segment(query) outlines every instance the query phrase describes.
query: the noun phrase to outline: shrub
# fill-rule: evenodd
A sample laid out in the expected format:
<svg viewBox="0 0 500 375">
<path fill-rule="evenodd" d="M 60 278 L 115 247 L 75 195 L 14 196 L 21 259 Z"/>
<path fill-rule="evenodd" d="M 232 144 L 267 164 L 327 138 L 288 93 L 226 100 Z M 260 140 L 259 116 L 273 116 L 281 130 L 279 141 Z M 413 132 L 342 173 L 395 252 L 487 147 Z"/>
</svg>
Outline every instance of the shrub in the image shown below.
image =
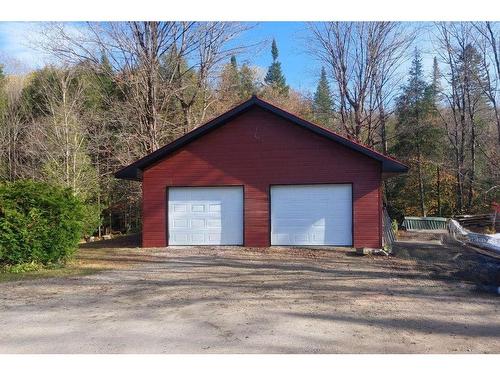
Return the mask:
<svg viewBox="0 0 500 375">
<path fill-rule="evenodd" d="M 391 223 L 391 226 L 393 231 L 396 236 L 398 235 L 398 221 L 395 219 L 393 219 Z"/>
<path fill-rule="evenodd" d="M 14 265 L 10 265 L 6 266 L 3 268 L 5 272 L 17 274 L 21 273 L 38 271 L 43 268 L 42 267 L 39 263 L 32 262 L 30 263 L 23 263 Z"/>
<path fill-rule="evenodd" d="M 27 180 L 0 184 L 0 263 L 11 265 L 26 263 L 37 263 L 46 264 L 62 262 L 69 258 L 73 253 L 81 237 L 83 222 L 83 208 L 81 202 L 72 194 L 71 190 Z"/>
<path fill-rule="evenodd" d="M 83 235 L 92 236 L 97 230 L 101 222 L 101 218 L 100 218 L 98 206 L 89 202 L 85 202 L 83 206 L 83 224 L 82 233 Z"/>
</svg>

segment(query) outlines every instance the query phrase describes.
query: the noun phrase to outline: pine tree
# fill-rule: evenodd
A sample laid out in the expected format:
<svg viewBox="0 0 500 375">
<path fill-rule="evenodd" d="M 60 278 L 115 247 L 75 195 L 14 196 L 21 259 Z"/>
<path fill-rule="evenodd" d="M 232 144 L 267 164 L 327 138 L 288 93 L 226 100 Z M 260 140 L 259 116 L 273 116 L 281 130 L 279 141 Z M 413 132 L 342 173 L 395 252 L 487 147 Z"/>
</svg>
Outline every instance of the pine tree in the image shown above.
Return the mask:
<svg viewBox="0 0 500 375">
<path fill-rule="evenodd" d="M 101 88 L 103 95 L 109 97 L 113 97 L 117 95 L 117 86 L 113 78 L 114 74 L 113 68 L 107 56 L 103 54 L 101 61 L 100 67 L 99 78 L 101 82 Z"/>
<path fill-rule="evenodd" d="M 82 83 L 85 91 L 84 102 L 86 108 L 95 114 L 100 111 L 104 111 L 109 109 L 112 101 L 117 98 L 119 90 L 115 81 L 113 69 L 108 58 L 104 55 L 102 55 L 100 63 L 93 72 L 87 69 L 82 69 L 78 76 L 79 81 Z"/>
<path fill-rule="evenodd" d="M 241 68 L 239 73 L 240 79 L 239 96 L 241 100 L 248 99 L 252 95 L 256 94 L 258 90 L 256 83 L 255 72 L 248 64 L 244 63 Z"/>
<path fill-rule="evenodd" d="M 416 48 L 409 73 L 409 78 L 407 84 L 403 89 L 403 92 L 398 99 L 396 108 L 397 120 L 396 128 L 397 140 L 393 151 L 401 158 L 407 160 L 410 165 L 414 165 L 416 167 L 411 169 L 407 179 L 417 178 L 417 186 L 420 215 L 425 217 L 427 214 L 427 207 L 426 202 L 427 198 L 424 171 L 424 157 L 429 160 L 436 152 L 437 148 L 438 135 L 439 131 L 429 119 L 433 112 L 434 105 L 433 98 L 433 87 L 425 82 L 424 78 L 420 53 Z M 406 186 L 409 191 L 416 191 L 413 187 Z M 408 155 L 414 155 L 415 159 L 408 159 Z"/>
<path fill-rule="evenodd" d="M 436 124 L 439 120 L 439 106 L 440 96 L 442 92 L 441 79 L 442 76 L 439 67 L 438 62 L 436 56 L 433 59 L 432 75 L 431 77 L 432 81 L 430 89 L 431 100 L 433 107 L 431 115 L 429 120 Z M 436 199 L 436 212 L 438 216 L 442 216 L 441 183 L 441 166 L 443 163 L 443 157 L 436 157 L 435 169 L 436 173 L 435 193 Z"/>
<path fill-rule="evenodd" d="M 233 55 L 232 54 L 230 61 L 231 67 L 232 67 L 234 71 L 237 71 L 238 69 L 236 57 Z"/>
<path fill-rule="evenodd" d="M 230 60 L 230 64 L 228 68 L 228 77 L 230 81 L 231 85 L 231 88 L 236 91 L 240 84 L 240 73 L 239 73 L 237 61 L 235 56 L 233 55 Z"/>
<path fill-rule="evenodd" d="M 315 121 L 323 125 L 330 125 L 333 113 L 332 109 L 333 105 L 333 101 L 331 92 L 326 74 L 324 67 L 322 67 L 321 72 L 320 79 L 318 83 L 317 88 L 314 95 L 313 110 L 314 117 Z"/>
<path fill-rule="evenodd" d="M 268 85 L 282 95 L 287 96 L 289 92 L 289 87 L 286 83 L 286 80 L 282 72 L 281 64 L 278 60 L 278 56 L 279 54 L 276 42 L 273 38 L 271 52 L 273 61 L 269 68 L 264 81 Z"/>
<path fill-rule="evenodd" d="M 177 130 L 186 133 L 192 129 L 195 120 L 194 113 L 200 104 L 199 87 L 199 72 L 195 69 L 190 68 L 185 56 L 181 56 L 174 44 L 162 59 L 159 71 L 160 78 L 164 81 L 163 85 L 175 90 L 176 94 L 169 97 L 169 116 L 172 116 L 179 125 Z"/>
<path fill-rule="evenodd" d="M 224 106 L 227 107 L 235 104 L 239 100 L 240 82 L 240 73 L 238 69 L 237 61 L 235 56 L 231 56 L 230 62 L 223 67 L 220 78 L 218 84 L 219 100 L 224 103 Z"/>
<path fill-rule="evenodd" d="M 468 183 L 466 207 L 467 211 L 471 210 L 474 202 L 478 157 L 477 148 L 480 131 L 483 121 L 481 113 L 481 107 L 485 105 L 485 101 L 484 92 L 482 88 L 486 86 L 486 73 L 481 56 L 475 46 L 467 43 L 459 57 L 457 66 L 459 81 L 458 88 L 465 107 L 463 112 L 467 117 L 465 124 L 470 136 L 468 141 L 469 145 L 470 163 L 468 169 L 464 174 Z"/>
<path fill-rule="evenodd" d="M 433 62 L 432 79 L 432 83 L 431 88 L 434 101 L 435 105 L 438 98 L 438 97 L 442 90 L 441 83 L 440 84 L 441 78 L 441 74 L 438 63 L 436 57 L 434 57 Z"/>
</svg>

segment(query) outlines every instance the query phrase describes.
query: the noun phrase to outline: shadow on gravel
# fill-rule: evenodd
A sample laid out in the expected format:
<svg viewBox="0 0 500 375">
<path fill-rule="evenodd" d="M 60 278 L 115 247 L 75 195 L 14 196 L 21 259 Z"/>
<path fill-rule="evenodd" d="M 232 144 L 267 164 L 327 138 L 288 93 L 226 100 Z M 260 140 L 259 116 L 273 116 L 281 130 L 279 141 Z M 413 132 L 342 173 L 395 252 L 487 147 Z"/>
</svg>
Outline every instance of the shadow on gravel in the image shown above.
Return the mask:
<svg viewBox="0 0 500 375">
<path fill-rule="evenodd" d="M 121 248 L 136 248 L 141 247 L 140 234 L 133 234 L 131 235 L 125 235 L 116 237 L 109 240 L 104 240 L 92 242 L 84 243 L 80 244 L 79 247 L 81 249 L 98 249 Z"/>
<path fill-rule="evenodd" d="M 430 334 L 430 333 L 458 335 L 474 338 L 479 337 L 485 337 L 500 338 L 500 324 L 490 323 L 492 324 L 479 324 L 469 323 L 465 324 L 460 322 L 446 321 L 430 319 L 412 319 L 406 318 L 402 319 L 394 318 L 366 318 L 354 316 L 347 316 L 338 314 L 297 313 L 293 312 L 287 315 L 300 318 L 306 318 L 319 320 L 334 321 L 336 322 L 341 321 L 372 326 L 378 326 L 385 329 L 398 329 L 421 332 Z"/>
<path fill-rule="evenodd" d="M 418 266 L 429 272 L 435 278 L 455 280 L 460 280 L 473 283 L 479 286 L 500 286 L 500 261 L 480 254 L 465 246 L 445 240 L 442 245 L 423 241 L 421 242 L 396 242 L 393 247 L 393 255 L 398 258 L 403 259 L 411 259 L 416 261 Z"/>
</svg>

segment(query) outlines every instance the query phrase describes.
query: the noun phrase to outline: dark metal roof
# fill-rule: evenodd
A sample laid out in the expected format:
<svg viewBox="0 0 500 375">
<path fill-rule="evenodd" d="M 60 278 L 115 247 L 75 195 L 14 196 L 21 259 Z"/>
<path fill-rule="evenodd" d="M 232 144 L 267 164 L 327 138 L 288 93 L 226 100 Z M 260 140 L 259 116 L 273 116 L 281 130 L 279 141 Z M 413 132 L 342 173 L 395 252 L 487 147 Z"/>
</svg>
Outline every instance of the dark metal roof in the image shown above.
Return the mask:
<svg viewBox="0 0 500 375">
<path fill-rule="evenodd" d="M 116 172 L 115 175 L 116 178 L 142 181 L 142 171 L 149 166 L 160 160 L 194 140 L 215 129 L 221 126 L 237 116 L 256 106 L 288 120 L 319 135 L 329 139 L 361 153 L 382 163 L 382 173 L 389 174 L 405 173 L 409 170 L 406 165 L 388 156 L 348 139 L 322 127 L 300 118 L 257 97 L 253 96 L 252 98 L 238 105 L 227 112 L 197 128 L 174 141 L 164 146 Z"/>
</svg>

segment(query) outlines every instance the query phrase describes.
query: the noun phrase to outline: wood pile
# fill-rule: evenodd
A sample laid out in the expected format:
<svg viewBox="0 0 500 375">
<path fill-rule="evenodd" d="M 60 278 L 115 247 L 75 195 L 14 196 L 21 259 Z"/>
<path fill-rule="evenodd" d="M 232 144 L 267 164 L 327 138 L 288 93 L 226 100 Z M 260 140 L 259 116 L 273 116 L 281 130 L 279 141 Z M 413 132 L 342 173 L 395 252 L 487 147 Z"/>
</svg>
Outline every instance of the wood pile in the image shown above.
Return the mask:
<svg viewBox="0 0 500 375">
<path fill-rule="evenodd" d="M 475 232 L 482 232 L 493 227 L 493 223 L 495 214 L 482 214 L 478 215 L 458 215 L 453 218 L 459 222 L 461 226 Z M 500 232 L 500 216 L 498 213 L 495 222 L 495 228 L 497 233 Z"/>
</svg>

